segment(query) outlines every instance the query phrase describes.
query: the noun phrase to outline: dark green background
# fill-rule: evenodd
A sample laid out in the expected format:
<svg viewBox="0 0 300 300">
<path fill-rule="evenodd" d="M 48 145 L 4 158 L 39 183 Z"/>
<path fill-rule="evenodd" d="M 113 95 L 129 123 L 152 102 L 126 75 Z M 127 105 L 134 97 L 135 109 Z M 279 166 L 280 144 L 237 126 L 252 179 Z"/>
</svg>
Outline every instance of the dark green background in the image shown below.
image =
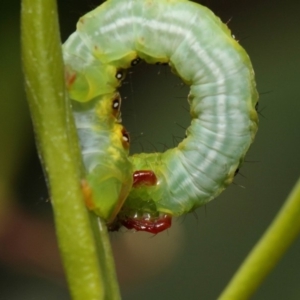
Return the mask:
<svg viewBox="0 0 300 300">
<path fill-rule="evenodd" d="M 216 200 L 197 210 L 197 217 L 191 214 L 175 222 L 175 230 L 179 226 L 181 231 L 180 248 L 172 263 L 142 280 L 122 285 L 123 299 L 215 299 L 227 283 L 239 265 L 270 223 L 300 174 L 300 6 L 300 2 L 295 0 L 279 1 L 206 1 L 202 2 L 213 9 L 225 22 L 231 18 L 229 25 L 236 37 L 249 53 L 256 73 L 258 89 L 261 94 L 259 107 L 261 112 L 259 132 L 241 171 L 243 175 L 237 176 L 234 183 Z M 0 100 L 0 161 L 2 165 L 11 157 L 23 168 L 16 176 L 16 190 L 20 200 L 27 209 L 43 214 L 50 209 L 41 171 L 34 153 L 32 134 L 23 91 L 20 62 L 19 25 L 20 1 L 13 0 L 0 3 L 0 44 L 0 84 L 2 96 Z M 182 138 L 189 121 L 186 100 L 187 90 L 180 85 L 180 81 L 168 72 L 165 67 L 140 67 L 128 75 L 122 91 L 124 107 L 123 118 L 132 138 L 133 151 L 163 149 L 165 143 L 169 148 L 178 142 L 177 136 Z M 299 281 L 300 275 L 300 242 L 298 239 L 253 298 L 257 300 L 300 299 Z M 69 299 L 66 290 L 51 281 L 35 277 L 23 276 L 0 264 L 0 300 L 23 299 Z M 59 5 L 61 16 L 63 41 L 74 30 L 76 21 L 80 16 L 97 5 L 96 0 L 60 1 Z M 148 251 L 168 252 L 173 246 L 175 234 L 171 228 L 164 236 L 164 247 L 157 249 L 156 238 L 148 238 Z M 112 236 L 114 241 L 132 233 L 125 232 Z M 10 141 L 9 134 L 20 138 Z M 128 268 L 128 274 L 136 270 Z"/>
</svg>

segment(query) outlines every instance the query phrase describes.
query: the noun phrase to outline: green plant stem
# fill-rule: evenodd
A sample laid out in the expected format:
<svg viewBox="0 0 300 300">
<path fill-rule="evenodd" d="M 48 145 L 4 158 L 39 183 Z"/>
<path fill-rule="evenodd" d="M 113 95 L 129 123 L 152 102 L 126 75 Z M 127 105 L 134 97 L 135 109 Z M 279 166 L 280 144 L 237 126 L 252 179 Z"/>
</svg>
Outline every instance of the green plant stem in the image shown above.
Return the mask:
<svg viewBox="0 0 300 300">
<path fill-rule="evenodd" d="M 71 111 L 70 104 L 65 91 L 62 56 L 56 4 L 55 0 L 22 0 L 22 55 L 27 95 L 36 136 L 37 145 L 49 186 L 54 213 L 55 223 L 59 246 L 72 298 L 80 300 L 120 299 L 112 255 L 105 224 L 97 219 L 95 215 L 87 211 L 84 202 L 80 182 L 84 175 L 77 138 Z"/>
<path fill-rule="evenodd" d="M 289 247 L 300 233 L 300 178 L 288 197 L 284 205 L 264 235 L 251 252 L 218 299 L 221 300 L 241 300 L 248 299 L 256 290 L 265 278 L 271 271 Z"/>
</svg>

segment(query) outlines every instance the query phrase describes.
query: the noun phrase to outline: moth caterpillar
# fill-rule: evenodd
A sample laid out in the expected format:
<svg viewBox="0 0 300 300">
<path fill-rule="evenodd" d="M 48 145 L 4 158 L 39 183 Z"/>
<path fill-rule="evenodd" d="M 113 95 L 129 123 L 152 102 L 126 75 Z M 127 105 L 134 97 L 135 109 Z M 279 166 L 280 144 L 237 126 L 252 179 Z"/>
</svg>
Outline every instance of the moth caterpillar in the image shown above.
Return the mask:
<svg viewBox="0 0 300 300">
<path fill-rule="evenodd" d="M 88 182 L 92 190 L 93 197 L 90 208 L 111 223 L 117 214 L 113 228 L 117 228 L 121 224 L 131 228 L 157 233 L 171 226 L 171 217 L 189 212 L 213 199 L 232 182 L 235 173 L 242 163 L 245 155 L 256 134 L 258 123 L 258 116 L 255 108 L 258 98 L 252 65 L 246 52 L 232 36 L 227 26 L 207 8 L 189 0 L 108 0 L 92 11 L 80 18 L 76 30 L 63 45 L 67 83 L 70 96 L 74 101 L 74 113 L 85 165 L 88 172 Z M 128 136 L 120 123 L 120 112 L 115 113 L 114 105 L 119 109 L 121 103 L 113 102 L 119 97 L 117 89 L 125 75 L 125 70 L 136 64 L 140 59 L 150 63 L 168 63 L 173 72 L 181 78 L 190 88 L 188 99 L 192 121 L 186 132 L 186 137 L 177 147 L 161 153 L 142 153 L 128 157 Z"/>
</svg>

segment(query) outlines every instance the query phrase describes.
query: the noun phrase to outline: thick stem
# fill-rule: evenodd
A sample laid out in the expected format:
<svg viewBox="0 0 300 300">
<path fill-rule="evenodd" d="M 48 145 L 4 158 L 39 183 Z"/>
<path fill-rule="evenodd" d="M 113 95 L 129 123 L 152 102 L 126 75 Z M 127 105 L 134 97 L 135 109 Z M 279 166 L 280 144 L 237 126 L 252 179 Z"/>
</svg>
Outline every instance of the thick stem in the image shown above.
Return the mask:
<svg viewBox="0 0 300 300">
<path fill-rule="evenodd" d="M 80 182 L 84 175 L 70 104 L 65 91 L 62 56 L 56 4 L 55 0 L 22 0 L 22 54 L 25 77 L 26 89 L 39 152 L 49 186 L 54 213 L 57 236 L 65 270 L 71 293 L 73 299 L 120 299 L 113 260 L 105 225 L 100 228 L 97 224 L 97 219 L 95 215 L 87 211 L 84 202 Z"/>
</svg>

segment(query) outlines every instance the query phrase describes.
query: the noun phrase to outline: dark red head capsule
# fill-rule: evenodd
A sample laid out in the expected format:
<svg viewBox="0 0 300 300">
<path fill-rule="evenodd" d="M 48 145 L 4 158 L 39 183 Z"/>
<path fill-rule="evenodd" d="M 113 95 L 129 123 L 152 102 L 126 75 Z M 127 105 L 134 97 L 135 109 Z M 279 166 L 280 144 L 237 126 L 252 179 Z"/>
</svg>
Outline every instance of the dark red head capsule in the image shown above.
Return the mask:
<svg viewBox="0 0 300 300">
<path fill-rule="evenodd" d="M 157 181 L 157 178 L 154 172 L 150 170 L 137 170 L 139 171 L 135 171 L 133 175 L 133 187 L 135 187 L 135 188 L 143 185 L 148 186 L 152 186 L 156 185 Z"/>
<path fill-rule="evenodd" d="M 125 219 L 121 220 L 122 225 L 127 228 L 130 229 L 134 229 L 137 231 L 145 231 L 153 234 L 157 234 L 171 227 L 172 219 L 171 215 L 163 213 L 162 213 L 157 217 L 126 217 Z"/>
</svg>

